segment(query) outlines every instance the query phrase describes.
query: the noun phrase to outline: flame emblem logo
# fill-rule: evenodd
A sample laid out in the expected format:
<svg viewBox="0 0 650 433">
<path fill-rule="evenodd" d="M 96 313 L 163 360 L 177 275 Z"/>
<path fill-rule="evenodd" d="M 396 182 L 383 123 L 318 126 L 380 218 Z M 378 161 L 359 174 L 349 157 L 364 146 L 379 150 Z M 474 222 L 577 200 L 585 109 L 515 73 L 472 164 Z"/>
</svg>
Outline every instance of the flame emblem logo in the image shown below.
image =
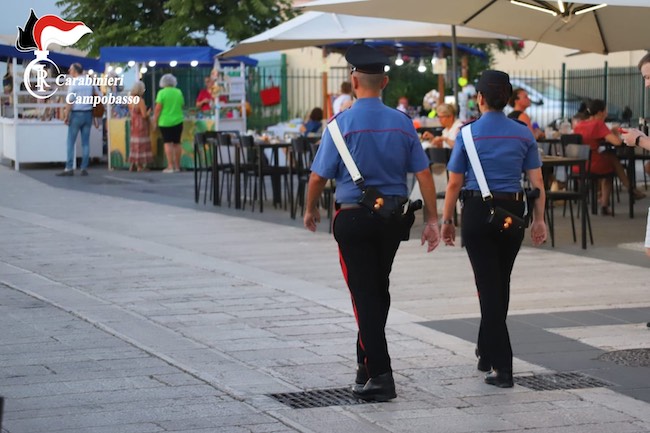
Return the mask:
<svg viewBox="0 0 650 433">
<path fill-rule="evenodd" d="M 51 65 L 56 71 L 56 75 L 60 74 L 57 65 L 48 58 L 49 53 L 48 48 L 51 44 L 57 44 L 61 46 L 70 46 L 80 40 L 83 36 L 93 32 L 81 21 L 66 21 L 55 15 L 45 15 L 40 18 L 37 17 L 32 9 L 28 20 L 23 28 L 18 27 L 18 34 L 16 42 L 17 50 L 25 52 L 33 51 L 36 57 L 26 66 L 23 77 L 26 90 L 34 97 L 38 99 L 46 99 L 55 94 L 58 89 L 51 86 L 47 81 L 49 74 L 46 67 Z"/>
</svg>

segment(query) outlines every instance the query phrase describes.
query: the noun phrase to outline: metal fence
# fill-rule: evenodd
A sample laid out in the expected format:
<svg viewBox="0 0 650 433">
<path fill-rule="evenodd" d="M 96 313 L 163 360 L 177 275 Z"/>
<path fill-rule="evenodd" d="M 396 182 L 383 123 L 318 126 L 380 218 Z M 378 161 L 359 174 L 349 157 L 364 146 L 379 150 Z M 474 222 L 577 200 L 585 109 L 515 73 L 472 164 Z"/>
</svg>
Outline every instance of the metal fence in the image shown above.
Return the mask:
<svg viewBox="0 0 650 433">
<path fill-rule="evenodd" d="M 611 68 L 605 63 L 602 68 L 571 70 L 565 68 L 555 71 L 509 71 L 514 87 L 522 87 L 528 91 L 533 104 L 528 110 L 531 119 L 539 124 L 542 128 L 555 120 L 565 118 L 570 119 L 577 111 L 582 101 L 589 99 L 603 99 L 608 103 L 609 119 L 637 125 L 639 117 L 650 117 L 650 100 L 637 67 L 621 67 Z M 271 68 L 252 68 L 249 73 L 248 98 L 252 107 L 252 114 L 247 121 L 250 129 L 260 130 L 279 122 L 299 118 L 303 120 L 314 107 L 323 107 L 323 89 L 325 85 L 329 95 L 339 94 L 340 83 L 349 79 L 348 71 L 346 67 L 330 68 L 325 83 L 323 73 L 315 69 L 289 69 L 283 61 L 280 66 Z M 281 98 L 278 104 L 265 105 L 261 99 L 260 92 L 271 87 L 280 87 Z"/>
</svg>

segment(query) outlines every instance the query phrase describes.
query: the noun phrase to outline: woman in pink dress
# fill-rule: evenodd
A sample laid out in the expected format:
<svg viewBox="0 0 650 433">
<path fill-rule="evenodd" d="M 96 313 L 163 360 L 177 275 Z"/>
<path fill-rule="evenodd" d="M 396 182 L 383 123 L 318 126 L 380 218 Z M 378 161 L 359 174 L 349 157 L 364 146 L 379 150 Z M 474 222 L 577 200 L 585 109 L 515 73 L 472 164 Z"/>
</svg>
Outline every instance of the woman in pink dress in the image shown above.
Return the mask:
<svg viewBox="0 0 650 433">
<path fill-rule="evenodd" d="M 151 110 L 146 107 L 143 96 L 145 91 L 145 87 L 144 83 L 136 80 L 130 93 L 132 96 L 137 97 L 137 102 L 129 105 L 129 109 L 131 117 L 130 142 L 130 153 L 129 157 L 130 171 L 143 171 L 147 170 L 147 165 L 153 161 L 152 149 L 150 135 L 149 117 Z"/>
</svg>

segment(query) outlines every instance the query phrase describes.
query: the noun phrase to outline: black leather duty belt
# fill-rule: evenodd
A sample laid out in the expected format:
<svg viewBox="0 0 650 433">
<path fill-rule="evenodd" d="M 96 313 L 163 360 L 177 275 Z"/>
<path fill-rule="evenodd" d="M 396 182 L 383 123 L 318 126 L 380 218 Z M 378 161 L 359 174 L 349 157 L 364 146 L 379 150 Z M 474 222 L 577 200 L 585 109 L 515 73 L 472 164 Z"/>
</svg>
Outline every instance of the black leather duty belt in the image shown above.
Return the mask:
<svg viewBox="0 0 650 433">
<path fill-rule="evenodd" d="M 516 193 L 496 192 L 491 193 L 493 198 L 500 200 L 523 201 L 526 194 L 522 191 Z M 471 190 L 463 190 L 460 196 L 464 199 L 477 197 L 482 198 L 482 194 L 481 191 Z"/>
</svg>

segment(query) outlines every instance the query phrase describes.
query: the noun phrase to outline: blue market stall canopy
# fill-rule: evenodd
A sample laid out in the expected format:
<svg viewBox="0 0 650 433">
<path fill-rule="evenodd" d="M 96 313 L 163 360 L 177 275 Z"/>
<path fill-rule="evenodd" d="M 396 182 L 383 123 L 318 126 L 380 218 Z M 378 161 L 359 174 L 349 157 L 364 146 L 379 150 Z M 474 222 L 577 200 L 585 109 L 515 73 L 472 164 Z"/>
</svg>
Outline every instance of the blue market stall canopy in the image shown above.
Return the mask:
<svg viewBox="0 0 650 433">
<path fill-rule="evenodd" d="M 170 64 L 169 62 L 176 61 L 178 65 L 191 65 L 193 61 L 198 65 L 206 66 L 207 65 L 212 66 L 214 61 L 214 57 L 223 51 L 210 47 L 187 47 L 165 46 L 132 46 L 130 47 L 104 47 L 100 48 L 100 57 L 101 61 L 109 63 L 123 63 L 131 61 L 147 63 L 151 61 Z M 224 59 L 219 59 L 220 64 L 230 66 L 238 66 L 242 62 L 247 66 L 257 66 L 257 60 L 244 56 L 237 56 Z"/>
<path fill-rule="evenodd" d="M 102 72 L 104 69 L 104 63 L 97 59 L 80 56 L 65 54 L 50 50 L 48 57 L 51 60 L 61 69 L 64 74 L 72 63 L 79 63 L 87 70 L 91 69 L 97 72 Z M 4 43 L 0 43 L 0 61 L 6 61 L 10 58 L 14 58 L 31 61 L 36 58 L 34 52 L 22 52 L 17 50 L 14 45 L 9 45 Z"/>
<path fill-rule="evenodd" d="M 395 57 L 398 53 L 415 59 L 426 58 L 430 58 L 438 53 L 442 50 L 451 55 L 452 44 L 444 42 L 422 42 L 406 41 L 384 40 L 365 40 L 364 44 L 371 46 L 382 52 L 390 57 Z M 322 47 L 331 52 L 344 53 L 352 45 L 359 42 L 351 41 L 328 44 Z M 478 57 L 483 59 L 487 59 L 487 54 L 481 50 L 467 46 L 459 43 L 457 46 L 459 52 Z"/>
</svg>

